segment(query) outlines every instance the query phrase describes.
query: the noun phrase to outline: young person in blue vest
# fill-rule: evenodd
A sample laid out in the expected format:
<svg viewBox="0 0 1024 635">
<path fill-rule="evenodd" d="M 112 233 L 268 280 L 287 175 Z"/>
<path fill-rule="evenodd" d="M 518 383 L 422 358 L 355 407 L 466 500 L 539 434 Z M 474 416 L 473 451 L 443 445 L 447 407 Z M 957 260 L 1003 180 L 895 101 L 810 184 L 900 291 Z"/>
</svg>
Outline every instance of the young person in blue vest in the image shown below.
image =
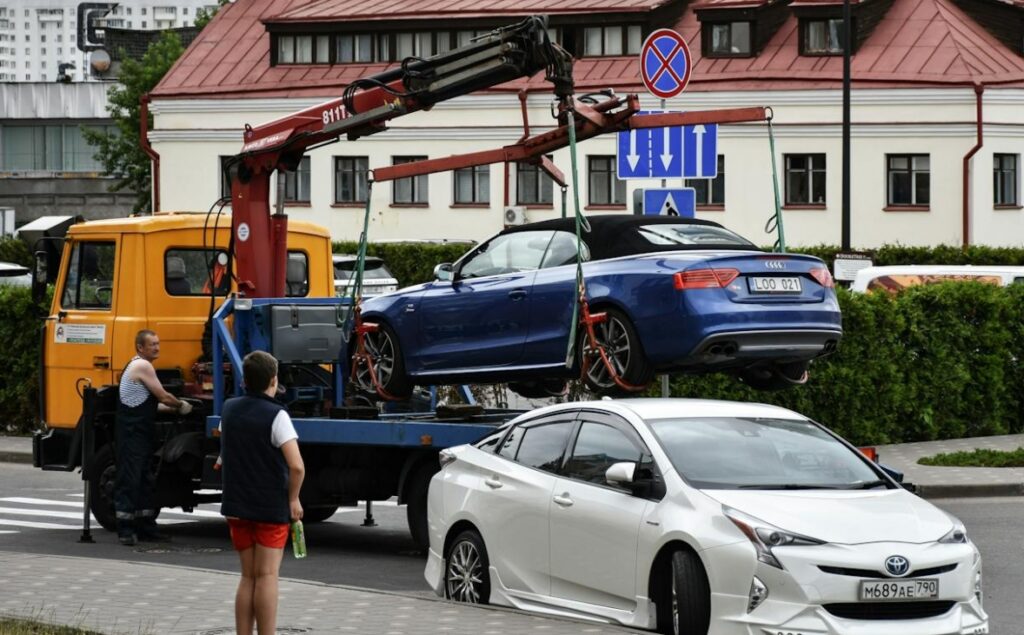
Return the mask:
<svg viewBox="0 0 1024 635">
<path fill-rule="evenodd" d="M 119 403 L 116 419 L 116 475 L 114 495 L 115 514 L 119 543 L 133 547 L 137 541 L 164 541 L 169 537 L 157 530 L 154 474 L 150 465 L 157 446 L 155 421 L 158 410 L 175 411 L 184 416 L 191 412 L 192 405 L 170 394 L 162 387 L 153 365 L 160 352 L 160 340 L 155 332 L 143 328 L 135 336 L 136 354 L 124 368 L 118 384 Z"/>
<path fill-rule="evenodd" d="M 252 635 L 254 622 L 259 635 L 273 635 L 276 630 L 279 570 L 289 533 L 289 522 L 303 517 L 299 495 L 305 472 L 293 424 L 283 404 L 274 399 L 278 388 L 277 361 L 271 354 L 254 350 L 243 359 L 243 377 L 247 395 L 226 400 L 221 421 L 222 497 L 221 512 L 227 519 L 233 544 L 240 556 L 241 576 L 235 599 L 235 619 L 237 635 Z"/>
</svg>

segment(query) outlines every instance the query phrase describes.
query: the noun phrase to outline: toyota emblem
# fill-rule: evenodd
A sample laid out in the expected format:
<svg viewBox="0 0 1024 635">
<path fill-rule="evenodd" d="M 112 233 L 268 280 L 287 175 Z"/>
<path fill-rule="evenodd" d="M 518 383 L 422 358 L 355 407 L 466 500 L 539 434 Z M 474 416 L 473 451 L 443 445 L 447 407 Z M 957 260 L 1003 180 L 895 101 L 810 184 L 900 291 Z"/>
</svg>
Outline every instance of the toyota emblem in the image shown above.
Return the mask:
<svg viewBox="0 0 1024 635">
<path fill-rule="evenodd" d="M 780 270 L 785 268 L 785 263 L 781 260 L 766 260 L 765 263 L 766 268 L 771 269 Z"/>
<path fill-rule="evenodd" d="M 899 555 L 895 555 L 888 557 L 885 561 L 885 568 L 887 573 L 893 577 L 903 577 L 909 572 L 910 564 L 908 559 Z"/>
</svg>

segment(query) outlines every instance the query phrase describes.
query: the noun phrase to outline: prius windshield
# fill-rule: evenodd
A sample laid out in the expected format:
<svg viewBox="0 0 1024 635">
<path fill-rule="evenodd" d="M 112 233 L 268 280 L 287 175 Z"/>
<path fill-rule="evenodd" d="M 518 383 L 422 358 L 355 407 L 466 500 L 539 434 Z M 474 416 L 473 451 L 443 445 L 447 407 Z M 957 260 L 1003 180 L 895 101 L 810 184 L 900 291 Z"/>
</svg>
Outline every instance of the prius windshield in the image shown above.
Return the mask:
<svg viewBox="0 0 1024 635">
<path fill-rule="evenodd" d="M 824 429 L 810 421 L 762 418 L 709 417 L 649 420 L 650 426 L 677 471 L 693 486 L 702 489 L 866 489 L 889 486 L 860 454 L 844 445 Z"/>
</svg>

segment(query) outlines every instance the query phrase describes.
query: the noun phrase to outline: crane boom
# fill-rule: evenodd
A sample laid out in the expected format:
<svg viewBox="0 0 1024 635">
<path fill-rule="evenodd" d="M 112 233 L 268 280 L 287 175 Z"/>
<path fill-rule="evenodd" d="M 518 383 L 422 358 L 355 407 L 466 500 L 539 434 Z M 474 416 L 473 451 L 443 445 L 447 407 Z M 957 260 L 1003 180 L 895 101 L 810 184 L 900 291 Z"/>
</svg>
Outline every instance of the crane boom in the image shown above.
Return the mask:
<svg viewBox="0 0 1024 635">
<path fill-rule="evenodd" d="M 235 239 L 236 268 L 240 292 L 249 297 L 283 297 L 285 289 L 287 216 L 271 213 L 269 199 L 271 177 L 276 170 L 295 171 L 306 150 L 347 136 L 350 140 L 385 130 L 387 120 L 432 107 L 436 103 L 545 71 L 557 97 L 564 103 L 573 99 L 572 57 L 548 38 L 545 18 L 534 16 L 514 25 L 494 31 L 467 45 L 427 59 L 407 58 L 399 67 L 371 77 L 356 80 L 345 89 L 341 97 L 256 127 L 245 126 L 243 149 L 227 165 L 231 181 L 233 235 Z"/>
</svg>

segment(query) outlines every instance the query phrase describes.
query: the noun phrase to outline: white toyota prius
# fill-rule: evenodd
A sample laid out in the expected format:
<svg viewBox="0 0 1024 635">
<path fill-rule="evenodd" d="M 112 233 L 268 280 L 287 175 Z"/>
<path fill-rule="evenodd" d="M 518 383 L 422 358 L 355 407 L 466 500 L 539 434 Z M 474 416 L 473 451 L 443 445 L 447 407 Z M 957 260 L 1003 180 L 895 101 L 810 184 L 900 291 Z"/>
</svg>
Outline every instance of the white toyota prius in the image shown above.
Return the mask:
<svg viewBox="0 0 1024 635">
<path fill-rule="evenodd" d="M 632 399 L 561 404 L 526 413 L 479 443 L 447 449 L 441 452 L 442 469 L 431 481 L 428 500 L 430 547 L 425 577 L 437 594 L 457 601 L 500 604 L 543 613 L 606 621 L 673 634 L 816 635 L 959 635 L 988 633 L 988 618 L 982 607 L 981 556 L 958 520 L 903 488 L 882 469 L 838 436 L 796 412 L 768 405 L 680 399 Z"/>
</svg>

